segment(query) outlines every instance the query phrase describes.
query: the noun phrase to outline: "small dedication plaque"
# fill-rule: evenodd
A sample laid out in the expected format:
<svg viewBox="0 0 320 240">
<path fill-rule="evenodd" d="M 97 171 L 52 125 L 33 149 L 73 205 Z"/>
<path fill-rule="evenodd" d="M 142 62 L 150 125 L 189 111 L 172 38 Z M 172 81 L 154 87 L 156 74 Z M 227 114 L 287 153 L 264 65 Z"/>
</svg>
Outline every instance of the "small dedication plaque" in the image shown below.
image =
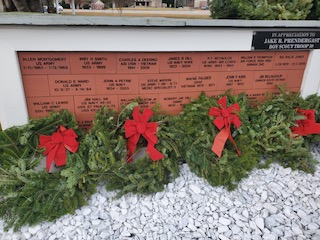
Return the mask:
<svg viewBox="0 0 320 240">
<path fill-rule="evenodd" d="M 285 32 L 279 31 L 274 32 L 272 31 L 257 31 L 253 33 L 252 50 L 297 50 L 320 49 L 320 31 L 283 31 Z"/>
</svg>

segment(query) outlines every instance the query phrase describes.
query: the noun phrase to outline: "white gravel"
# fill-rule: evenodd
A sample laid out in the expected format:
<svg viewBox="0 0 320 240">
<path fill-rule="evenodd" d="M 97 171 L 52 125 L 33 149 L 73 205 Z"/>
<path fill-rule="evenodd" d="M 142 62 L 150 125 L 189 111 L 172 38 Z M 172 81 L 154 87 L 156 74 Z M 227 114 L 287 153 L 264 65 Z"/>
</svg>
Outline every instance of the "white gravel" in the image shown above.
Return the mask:
<svg viewBox="0 0 320 240">
<path fill-rule="evenodd" d="M 183 239 L 227 239 L 256 239 L 309 239 L 320 240 L 320 166 L 314 175 L 283 168 L 275 164 L 269 169 L 257 170 L 253 171 L 247 179 L 243 180 L 235 191 L 230 192 L 220 187 L 212 187 L 203 180 L 192 174 L 185 163 L 181 168 L 181 176 L 172 183 L 168 184 L 164 192 L 146 196 L 140 196 L 129 194 L 114 201 L 115 192 L 107 192 L 102 183 L 97 194 L 93 195 L 90 201 L 90 205 L 76 211 L 74 215 L 64 216 L 52 223 L 45 223 L 30 227 L 23 227 L 19 232 L 3 232 L 3 221 L 0 222 L 0 239 L 6 240 L 23 239 L 33 240 L 50 239 L 76 240 L 85 239 L 158 239 L 162 240 Z M 314 149 L 315 158 L 320 159 L 320 154 Z"/>
</svg>

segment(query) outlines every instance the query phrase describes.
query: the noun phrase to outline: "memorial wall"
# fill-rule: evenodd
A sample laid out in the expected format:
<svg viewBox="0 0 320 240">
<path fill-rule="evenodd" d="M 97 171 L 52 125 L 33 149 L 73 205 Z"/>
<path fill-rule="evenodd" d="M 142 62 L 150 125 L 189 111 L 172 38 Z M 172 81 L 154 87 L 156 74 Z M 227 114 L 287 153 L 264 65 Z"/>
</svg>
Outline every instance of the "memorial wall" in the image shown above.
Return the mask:
<svg viewBox="0 0 320 240">
<path fill-rule="evenodd" d="M 27 105 L 29 117 L 34 118 L 46 116 L 52 111 L 67 109 L 74 113 L 81 127 L 86 128 L 90 127 L 95 111 L 106 105 L 117 110 L 123 105 L 139 97 L 141 107 L 151 107 L 159 103 L 163 110 L 171 114 L 177 114 L 182 110 L 182 106 L 190 101 L 190 98 L 195 98 L 204 90 L 207 95 L 214 96 L 224 92 L 229 89 L 236 94 L 244 91 L 251 98 L 257 99 L 262 98 L 264 93 L 277 91 L 276 84 L 286 84 L 288 89 L 292 91 L 300 91 L 302 80 L 310 51 L 276 51 L 234 52 L 64 52 L 27 52 L 19 51 L 18 55 Z"/>
</svg>

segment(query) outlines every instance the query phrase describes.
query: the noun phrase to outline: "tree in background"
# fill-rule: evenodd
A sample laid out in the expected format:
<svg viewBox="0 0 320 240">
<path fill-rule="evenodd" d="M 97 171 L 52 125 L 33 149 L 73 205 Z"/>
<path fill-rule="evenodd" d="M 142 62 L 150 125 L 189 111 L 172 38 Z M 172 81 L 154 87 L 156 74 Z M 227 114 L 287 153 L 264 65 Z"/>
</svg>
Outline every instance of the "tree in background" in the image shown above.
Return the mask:
<svg viewBox="0 0 320 240">
<path fill-rule="evenodd" d="M 43 6 L 47 6 L 48 8 L 48 13 L 56 13 L 56 9 L 55 8 L 52 0 L 42 0 L 42 4 Z"/>
<path fill-rule="evenodd" d="M 54 0 L 0 0 L 0 5 L 3 10 L 8 12 L 12 11 L 29 12 L 42 12 L 44 11 L 43 6 L 48 6 L 48 12 L 51 13 L 55 13 L 54 3 L 53 5 Z M 81 8 L 86 5 L 88 6 L 91 4 L 91 0 L 74 0 L 76 8 Z M 70 4 L 71 0 L 66 0 L 61 2 L 63 5 Z"/>
<path fill-rule="evenodd" d="M 308 15 L 312 13 L 313 5 L 319 2 L 315 0 L 282 0 L 278 1 L 272 0 L 212 0 L 210 5 L 211 15 L 212 18 L 227 19 L 240 19 L 263 20 L 303 20 L 308 18 Z"/>
<path fill-rule="evenodd" d="M 122 10 L 124 7 L 128 7 L 133 5 L 133 0 L 114 0 L 114 4 L 116 8 L 117 8 L 119 12 L 122 12 Z"/>
<path fill-rule="evenodd" d="M 1 0 L 4 7 L 4 11 L 12 11 L 31 12 L 43 12 L 42 0 Z"/>
<path fill-rule="evenodd" d="M 314 0 L 312 10 L 311 8 L 311 12 L 308 16 L 307 19 L 312 20 L 319 20 L 320 18 L 320 0 Z"/>
<path fill-rule="evenodd" d="M 173 9 L 175 2 L 175 0 L 162 0 L 162 4 L 163 3 L 167 4 L 167 7 L 172 7 Z"/>
<path fill-rule="evenodd" d="M 79 9 L 91 4 L 91 0 L 74 0 L 75 7 L 78 9 Z M 72 0 L 67 0 L 63 1 L 65 3 L 63 4 L 68 4 L 70 7 L 71 1 Z"/>
<path fill-rule="evenodd" d="M 112 8 L 113 4 L 113 0 L 100 0 L 105 4 L 105 8 Z"/>
<path fill-rule="evenodd" d="M 12 11 L 29 12 L 43 12 L 43 7 L 44 5 L 48 6 L 48 12 L 55 12 L 53 2 L 52 0 L 0 0 L 1 3 L 0 4 L 1 5 L 3 6 L 3 11 L 7 11 L 8 12 Z"/>
<path fill-rule="evenodd" d="M 116 8 L 119 12 L 121 16 L 122 12 L 122 11 L 124 7 L 129 7 L 133 5 L 134 3 L 134 1 L 132 0 L 101 0 L 105 5 L 106 8 Z"/>
<path fill-rule="evenodd" d="M 236 19 L 238 16 L 236 6 L 233 0 L 212 0 L 210 3 L 210 7 L 211 17 L 215 19 Z"/>
<path fill-rule="evenodd" d="M 64 0 L 62 0 L 61 3 L 60 3 L 63 8 L 68 8 L 69 9 L 70 8 L 70 4 Z"/>
</svg>

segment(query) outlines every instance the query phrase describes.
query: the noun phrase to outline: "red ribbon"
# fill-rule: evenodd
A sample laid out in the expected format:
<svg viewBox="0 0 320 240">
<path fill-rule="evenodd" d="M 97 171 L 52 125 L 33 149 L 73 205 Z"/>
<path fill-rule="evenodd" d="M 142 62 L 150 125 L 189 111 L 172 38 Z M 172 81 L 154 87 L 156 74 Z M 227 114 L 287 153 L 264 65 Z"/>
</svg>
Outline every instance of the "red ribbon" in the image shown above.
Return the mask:
<svg viewBox="0 0 320 240">
<path fill-rule="evenodd" d="M 158 124 L 155 122 L 148 122 L 152 115 L 153 115 L 153 111 L 147 108 L 143 112 L 140 116 L 139 107 L 135 107 L 132 114 L 133 120 L 127 119 L 124 125 L 126 138 L 128 138 L 127 146 L 129 153 L 127 162 L 132 162 L 134 153 L 138 142 L 141 135 L 146 139 L 148 143 L 146 151 L 149 153 L 150 158 L 154 161 L 160 160 L 165 157 L 153 146 L 157 143 L 158 139 L 156 135 Z"/>
<path fill-rule="evenodd" d="M 50 136 L 40 135 L 40 143 L 39 148 L 44 148 L 46 149 L 44 153 L 42 154 L 47 155 L 46 162 L 46 168 L 49 173 L 49 171 L 53 161 L 55 161 L 56 166 L 62 166 L 66 165 L 66 149 L 74 153 L 77 151 L 79 144 L 76 139 L 78 137 L 72 128 L 67 130 L 64 126 L 59 126 L 59 127 L 58 131 L 54 133 Z"/>
<path fill-rule="evenodd" d="M 232 105 L 227 108 L 226 106 L 227 104 L 227 100 L 226 95 L 218 100 L 218 104 L 219 104 L 221 108 L 213 107 L 212 106 L 208 114 L 208 115 L 216 117 L 214 121 L 213 122 L 214 124 L 220 131 L 215 138 L 212 148 L 212 151 L 218 155 L 218 157 L 221 157 L 224 146 L 228 138 L 231 141 L 235 147 L 239 157 L 241 153 L 237 147 L 235 142 L 231 135 L 230 128 L 232 124 L 236 126 L 236 128 L 239 128 L 242 124 L 237 114 L 234 113 L 239 112 L 240 112 L 240 108 L 238 104 L 239 103 L 236 103 Z"/>
<path fill-rule="evenodd" d="M 320 134 L 320 124 L 315 122 L 315 110 L 312 109 L 308 110 L 303 110 L 299 108 L 296 111 L 307 118 L 302 120 L 297 120 L 296 122 L 298 126 L 295 126 L 291 128 L 291 130 L 293 134 L 297 134 L 303 136 L 305 136 L 311 134 Z"/>
</svg>

